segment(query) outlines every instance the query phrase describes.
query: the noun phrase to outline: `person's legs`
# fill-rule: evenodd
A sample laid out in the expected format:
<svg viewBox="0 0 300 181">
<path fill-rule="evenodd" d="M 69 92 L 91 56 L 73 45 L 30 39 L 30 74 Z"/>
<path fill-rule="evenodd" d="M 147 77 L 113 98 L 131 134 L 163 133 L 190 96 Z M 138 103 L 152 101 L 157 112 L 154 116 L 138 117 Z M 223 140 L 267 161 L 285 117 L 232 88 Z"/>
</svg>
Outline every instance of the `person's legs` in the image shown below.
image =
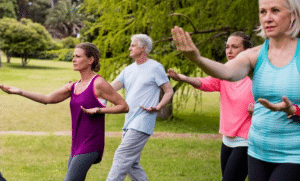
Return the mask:
<svg viewBox="0 0 300 181">
<path fill-rule="evenodd" d="M 227 163 L 226 164 L 223 173 L 223 181 L 244 181 L 246 178 L 248 174 L 248 158 L 247 151 L 248 147 L 237 147 L 233 148 L 228 148 L 232 150 L 230 156 L 229 154 L 229 158 L 226 154 L 226 157 L 228 157 L 227 161 L 222 161 Z"/>
<path fill-rule="evenodd" d="M 99 156 L 99 153 L 97 152 L 92 152 L 86 154 L 76 155 L 76 156 L 72 158 L 71 156 L 69 159 L 68 166 L 68 170 L 65 178 L 64 181 L 84 181 L 87 173 L 92 164 L 94 163 Z"/>
<path fill-rule="evenodd" d="M 0 181 L 6 181 L 2 176 L 0 172 Z"/>
<path fill-rule="evenodd" d="M 127 174 L 129 174 L 132 180 L 142 181 L 147 180 L 147 177 L 145 173 L 139 164 L 139 159 L 141 152 L 147 141 L 150 135 L 131 129 L 130 129 L 126 131 L 128 132 L 124 132 L 123 136 L 122 141 L 115 153 L 112 166 L 108 176 L 106 180 L 109 181 L 123 181 L 125 178 Z"/>
<path fill-rule="evenodd" d="M 227 162 L 232 152 L 232 148 L 228 147 L 223 143 L 222 144 L 221 149 L 221 153 L 220 157 L 221 163 L 222 177 L 224 174 Z"/>
<path fill-rule="evenodd" d="M 271 175 L 275 167 L 275 164 L 259 160 L 248 155 L 248 180 L 251 181 L 268 181 L 268 179 Z"/>
<path fill-rule="evenodd" d="M 300 164 L 284 163 L 280 164 L 277 164 L 277 165 L 273 171 L 269 179 L 269 181 L 299 181 L 300 179 Z"/>
</svg>

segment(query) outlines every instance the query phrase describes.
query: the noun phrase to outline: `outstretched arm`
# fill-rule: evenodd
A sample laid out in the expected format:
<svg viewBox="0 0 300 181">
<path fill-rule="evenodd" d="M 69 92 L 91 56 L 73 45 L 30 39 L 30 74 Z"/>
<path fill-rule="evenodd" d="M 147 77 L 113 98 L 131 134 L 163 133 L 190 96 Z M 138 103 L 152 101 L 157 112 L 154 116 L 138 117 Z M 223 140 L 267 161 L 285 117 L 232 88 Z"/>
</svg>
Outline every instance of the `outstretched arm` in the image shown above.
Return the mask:
<svg viewBox="0 0 300 181">
<path fill-rule="evenodd" d="M 197 78 L 192 78 L 182 74 L 178 74 L 175 70 L 171 69 L 169 69 L 167 75 L 172 78 L 172 79 L 176 81 L 180 81 L 185 82 L 191 85 L 196 88 L 200 88 L 201 86 L 201 81 Z"/>
<path fill-rule="evenodd" d="M 29 92 L 19 89 L 19 88 L 2 85 L 0 85 L 0 89 L 9 94 L 16 94 L 27 98 L 40 103 L 45 104 L 53 104 L 61 102 L 70 97 L 71 93 L 70 87 L 71 83 L 70 83 L 68 84 L 67 84 L 61 88 L 47 95 Z"/>
<path fill-rule="evenodd" d="M 188 32 L 184 32 L 182 28 L 176 26 L 171 30 L 173 39 L 177 47 L 178 51 L 182 53 L 194 63 L 198 66 L 207 74 L 219 79 L 231 81 L 236 81 L 242 79 L 251 73 L 252 70 L 256 63 L 257 58 L 260 47 L 256 47 L 252 49 L 249 49 L 240 53 L 236 58 L 224 64 L 211 60 L 201 56 L 199 51 L 193 42 Z"/>
<path fill-rule="evenodd" d="M 97 108 L 86 109 L 82 107 L 83 111 L 89 114 L 102 113 L 109 113 L 113 114 L 118 113 L 127 113 L 129 110 L 129 108 L 127 104 L 120 94 L 117 93 L 114 89 L 106 80 L 101 77 L 100 77 L 95 80 L 95 89 L 97 97 L 100 98 L 104 99 L 114 104 L 114 106 L 110 107 L 101 108 L 95 107 Z"/>
</svg>

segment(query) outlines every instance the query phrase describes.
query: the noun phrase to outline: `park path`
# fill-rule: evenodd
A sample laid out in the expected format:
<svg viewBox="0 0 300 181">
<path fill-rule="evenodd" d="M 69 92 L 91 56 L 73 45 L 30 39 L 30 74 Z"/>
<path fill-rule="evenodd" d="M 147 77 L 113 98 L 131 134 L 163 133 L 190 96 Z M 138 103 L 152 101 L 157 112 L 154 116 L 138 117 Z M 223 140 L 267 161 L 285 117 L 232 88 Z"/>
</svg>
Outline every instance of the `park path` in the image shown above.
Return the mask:
<svg viewBox="0 0 300 181">
<path fill-rule="evenodd" d="M 221 139 L 222 135 L 218 134 L 197 134 L 181 133 L 177 133 L 159 132 L 154 132 L 154 134 L 150 137 L 155 138 L 189 138 L 208 139 Z M 49 133 L 51 132 L 36 132 L 18 131 L 0 131 L 0 135 L 12 134 L 17 135 L 52 135 L 69 136 L 71 135 L 71 131 L 64 131 Z M 121 137 L 123 133 L 119 132 L 106 132 L 105 135 L 107 137 Z"/>
</svg>

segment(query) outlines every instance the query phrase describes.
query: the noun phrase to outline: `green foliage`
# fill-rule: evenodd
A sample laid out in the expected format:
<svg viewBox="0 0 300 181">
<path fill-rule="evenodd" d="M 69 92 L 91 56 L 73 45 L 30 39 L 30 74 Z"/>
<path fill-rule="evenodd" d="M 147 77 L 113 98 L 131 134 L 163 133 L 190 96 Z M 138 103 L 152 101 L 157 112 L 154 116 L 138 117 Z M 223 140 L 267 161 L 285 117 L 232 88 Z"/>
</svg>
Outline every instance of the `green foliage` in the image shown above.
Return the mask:
<svg viewBox="0 0 300 181">
<path fill-rule="evenodd" d="M 45 24 L 58 38 L 62 38 L 70 36 L 76 36 L 82 25 L 83 19 L 84 21 L 84 17 L 80 12 L 80 6 L 75 3 L 72 4 L 71 0 L 60 0 L 55 6 L 54 8 L 49 10 Z"/>
<path fill-rule="evenodd" d="M 30 19 L 22 19 L 19 23 L 16 19 L 8 18 L 4 18 L 0 20 L 0 48 L 5 51 L 15 54 L 21 54 L 23 66 L 26 66 L 28 57 L 37 53 L 37 52 L 41 52 L 47 50 L 50 46 L 52 38 L 43 26 L 37 23 L 33 23 Z"/>
<path fill-rule="evenodd" d="M 62 48 L 64 49 L 55 50 L 51 50 L 46 52 L 47 54 L 53 56 L 55 60 L 60 61 L 64 61 L 71 62 L 73 58 L 74 48 Z"/>
<path fill-rule="evenodd" d="M 16 0 L 1 0 L 0 3 L 0 19 L 4 17 L 14 18 L 18 17 L 16 15 Z"/>
<path fill-rule="evenodd" d="M 118 73 L 117 68 L 131 63 L 129 56 L 128 48 L 130 44 L 130 36 L 139 33 L 144 33 L 150 35 L 154 41 L 154 48 L 152 57 L 162 63 L 166 69 L 171 68 L 175 68 L 180 72 L 189 76 L 194 75 L 198 71 L 197 67 L 178 54 L 176 48 L 172 42 L 170 30 L 176 25 L 183 27 L 185 30 L 193 33 L 192 38 L 201 51 L 202 55 L 223 62 L 225 59 L 224 48 L 224 44 L 229 34 L 234 31 L 241 30 L 253 35 L 253 29 L 258 23 L 258 2 L 250 0 L 231 0 L 227 1 L 215 0 L 172 0 L 168 1 L 130 0 L 86 0 L 84 3 L 84 13 L 89 21 L 81 32 L 83 41 L 91 41 L 97 45 L 102 54 L 102 68 L 99 73 L 106 78 L 114 77 Z M 110 61 L 113 56 L 114 62 Z"/>
<path fill-rule="evenodd" d="M 71 37 L 67 37 L 59 41 L 62 43 L 62 44 L 64 48 L 75 48 L 76 45 L 80 43 L 80 40 L 77 38 Z"/>
</svg>

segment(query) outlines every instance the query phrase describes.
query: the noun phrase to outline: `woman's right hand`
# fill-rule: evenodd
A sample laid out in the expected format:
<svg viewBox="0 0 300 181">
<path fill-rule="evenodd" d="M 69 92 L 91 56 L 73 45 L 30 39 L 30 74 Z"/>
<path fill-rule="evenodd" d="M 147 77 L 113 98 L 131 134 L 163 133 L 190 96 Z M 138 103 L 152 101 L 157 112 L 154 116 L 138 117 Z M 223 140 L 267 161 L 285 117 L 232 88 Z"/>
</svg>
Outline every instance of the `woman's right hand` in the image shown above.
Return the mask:
<svg viewBox="0 0 300 181">
<path fill-rule="evenodd" d="M 22 92 L 19 88 L 7 86 L 3 85 L 0 85 L 0 89 L 1 89 L 5 92 L 9 94 L 19 94 L 19 96 Z"/>
<path fill-rule="evenodd" d="M 192 61 L 195 62 L 195 60 L 200 59 L 200 53 L 198 49 L 192 40 L 189 33 L 184 31 L 181 27 L 175 26 L 171 31 L 173 39 L 178 51 L 182 53 L 188 58 Z"/>
<path fill-rule="evenodd" d="M 167 76 L 171 77 L 173 80 L 178 81 L 184 81 L 185 76 L 183 74 L 179 74 L 174 70 L 170 68 L 168 71 Z"/>
</svg>

